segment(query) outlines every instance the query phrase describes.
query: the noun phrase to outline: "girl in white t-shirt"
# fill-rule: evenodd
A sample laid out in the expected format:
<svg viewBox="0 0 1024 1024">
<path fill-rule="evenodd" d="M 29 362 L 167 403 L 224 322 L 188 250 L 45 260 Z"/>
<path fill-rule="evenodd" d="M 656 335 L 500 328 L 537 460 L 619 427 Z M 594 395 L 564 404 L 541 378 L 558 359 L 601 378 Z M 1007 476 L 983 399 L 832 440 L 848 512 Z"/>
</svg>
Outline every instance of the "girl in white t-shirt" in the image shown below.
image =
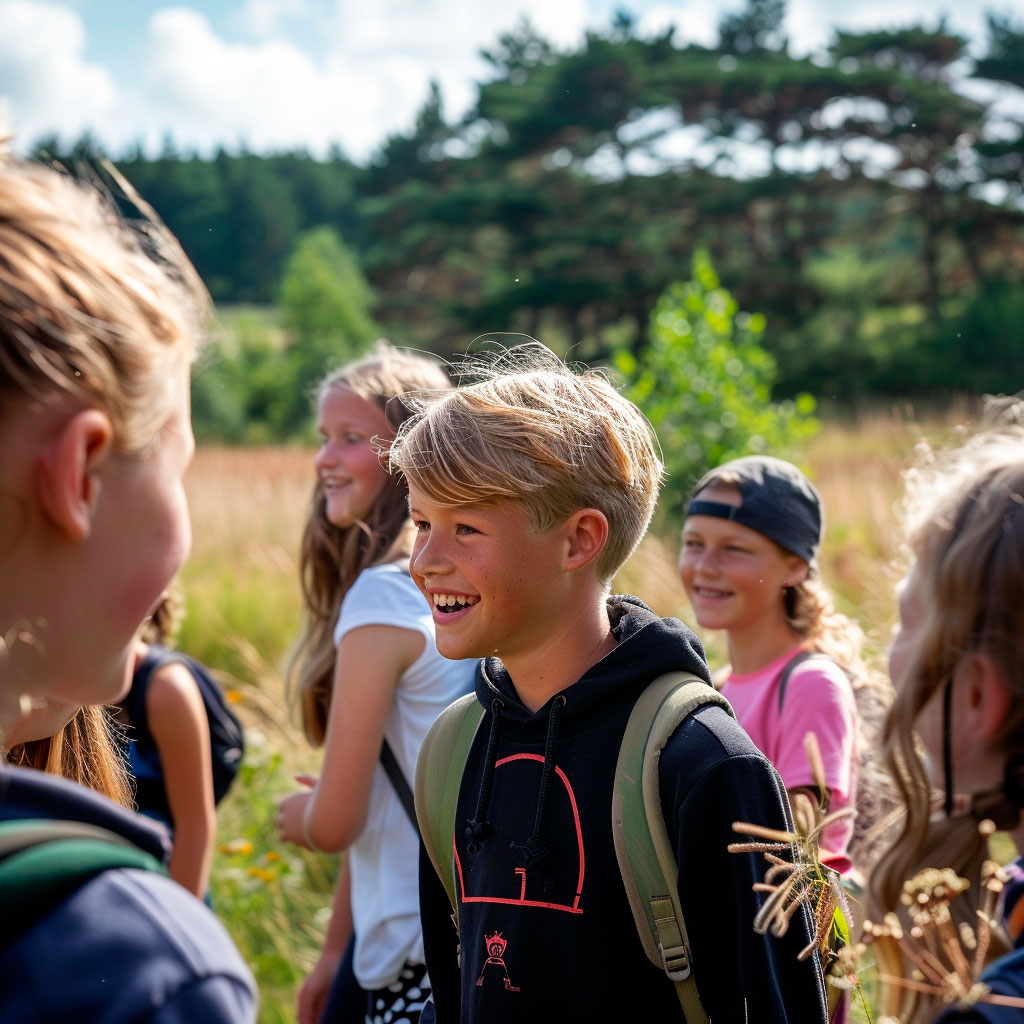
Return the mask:
<svg viewBox="0 0 1024 1024">
<path fill-rule="evenodd" d="M 327 997 L 354 933 L 353 969 L 365 994 L 366 1021 L 416 1022 L 428 991 L 418 913 L 418 836 L 398 789 L 411 782 L 422 737 L 441 710 L 471 687 L 476 663 L 446 661 L 436 651 L 431 609 L 408 575 L 408 561 L 413 539 L 404 480 L 386 470 L 382 452 L 410 411 L 401 396 L 451 387 L 438 362 L 379 343 L 374 353 L 329 375 L 319 389 L 317 408 L 322 445 L 315 459 L 316 483 L 302 546 L 301 575 L 308 619 L 289 670 L 289 680 L 300 700 L 305 736 L 325 750 L 320 778 L 299 779 L 312 789 L 285 797 L 278 808 L 277 827 L 282 839 L 316 850 L 347 851 L 322 956 L 299 995 L 299 1024 L 335 1019 L 336 992 Z M 391 759 L 390 777 L 383 759 Z"/>
<path fill-rule="evenodd" d="M 731 665 L 721 687 L 756 746 L 775 764 L 789 793 L 803 791 L 833 811 L 855 804 L 863 741 L 857 703 L 877 708 L 871 718 L 877 726 L 886 697 L 879 677 L 867 672 L 860 659 L 861 630 L 850 619 L 836 613 L 817 572 L 817 554 L 823 529 L 821 498 L 804 474 L 790 463 L 770 457 L 754 456 L 731 461 L 708 473 L 695 487 L 683 529 L 680 574 L 700 627 L 726 631 Z M 821 839 L 821 860 L 844 874 L 852 869 L 848 851 L 854 824 L 847 817 L 834 823 Z M 822 755 L 827 791 L 819 794 L 803 741 L 806 733 L 814 732 Z M 870 692 L 858 703 L 850 677 Z"/>
</svg>

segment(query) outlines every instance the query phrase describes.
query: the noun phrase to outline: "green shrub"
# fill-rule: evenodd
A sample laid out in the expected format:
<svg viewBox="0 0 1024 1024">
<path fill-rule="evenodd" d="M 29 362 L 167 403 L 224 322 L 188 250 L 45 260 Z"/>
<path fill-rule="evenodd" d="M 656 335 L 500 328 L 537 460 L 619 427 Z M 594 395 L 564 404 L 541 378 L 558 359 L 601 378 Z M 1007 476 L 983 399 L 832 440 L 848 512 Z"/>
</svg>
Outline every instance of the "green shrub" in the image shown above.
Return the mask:
<svg viewBox="0 0 1024 1024">
<path fill-rule="evenodd" d="M 759 452 L 791 457 L 818 429 L 813 396 L 802 394 L 792 401 L 772 402 L 771 397 L 777 364 L 761 343 L 766 324 L 763 315 L 741 312 L 729 291 L 722 287 L 707 252 L 700 250 L 693 257 L 693 280 L 672 284 L 660 298 L 651 316 L 649 342 L 638 358 L 624 349 L 616 353 L 615 364 L 628 380 L 626 394 L 645 412 L 659 436 L 667 472 L 667 488 L 660 509 L 660 518 L 678 522 L 686 494 L 703 472 L 735 457 Z"/>
</svg>

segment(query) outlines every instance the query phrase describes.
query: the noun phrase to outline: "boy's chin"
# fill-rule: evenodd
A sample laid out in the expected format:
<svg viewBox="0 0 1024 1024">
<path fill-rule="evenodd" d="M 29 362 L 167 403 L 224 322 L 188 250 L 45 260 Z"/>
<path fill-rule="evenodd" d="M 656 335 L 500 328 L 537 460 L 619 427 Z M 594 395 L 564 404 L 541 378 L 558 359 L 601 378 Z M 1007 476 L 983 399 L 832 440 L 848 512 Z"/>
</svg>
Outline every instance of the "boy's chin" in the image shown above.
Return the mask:
<svg viewBox="0 0 1024 1024">
<path fill-rule="evenodd" d="M 436 637 L 436 645 L 439 654 L 446 659 L 454 661 L 483 658 L 494 652 L 487 650 L 485 646 L 478 648 L 478 646 L 460 639 L 446 638 L 439 633 Z"/>
</svg>

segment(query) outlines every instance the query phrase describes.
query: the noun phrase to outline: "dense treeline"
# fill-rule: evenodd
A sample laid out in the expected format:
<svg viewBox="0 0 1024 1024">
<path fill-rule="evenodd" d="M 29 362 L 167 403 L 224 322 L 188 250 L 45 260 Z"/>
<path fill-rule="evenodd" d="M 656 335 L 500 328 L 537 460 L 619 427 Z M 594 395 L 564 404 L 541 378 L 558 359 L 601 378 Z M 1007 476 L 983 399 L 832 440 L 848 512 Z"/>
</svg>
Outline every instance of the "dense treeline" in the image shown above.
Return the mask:
<svg viewBox="0 0 1024 1024">
<path fill-rule="evenodd" d="M 792 57 L 783 30 L 784 0 L 750 0 L 746 9 L 722 18 L 716 47 L 678 46 L 672 32 L 642 38 L 626 13 L 570 51 L 556 49 L 524 23 L 485 53 L 490 69 L 471 111 L 457 123 L 446 122 L 436 85 L 408 134 L 391 137 L 363 167 L 336 152 L 324 161 L 303 154 L 218 153 L 208 158 L 166 148 L 156 159 L 138 152 L 116 155 L 118 165 L 177 233 L 219 302 L 276 302 L 287 259 L 307 229 L 329 225 L 352 247 L 373 290 L 372 316 L 394 339 L 444 352 L 460 350 L 478 332 L 522 331 L 573 349 L 575 357 L 598 362 L 624 346 L 638 355 L 649 340 L 648 321 L 658 297 L 672 281 L 687 277 L 694 252 L 704 246 L 742 307 L 766 315 L 765 346 L 778 360 L 778 393 L 812 392 L 847 399 L 870 393 L 909 394 L 960 389 L 1006 391 L 1024 386 L 1024 285 L 1024 26 L 989 14 L 986 39 L 974 46 L 939 22 L 932 27 L 836 34 L 826 54 Z M 85 138 L 68 152 L 49 139 L 37 147 L 74 165 L 97 148 Z M 1016 101 L 1016 117 L 999 112 L 998 96 Z"/>
</svg>

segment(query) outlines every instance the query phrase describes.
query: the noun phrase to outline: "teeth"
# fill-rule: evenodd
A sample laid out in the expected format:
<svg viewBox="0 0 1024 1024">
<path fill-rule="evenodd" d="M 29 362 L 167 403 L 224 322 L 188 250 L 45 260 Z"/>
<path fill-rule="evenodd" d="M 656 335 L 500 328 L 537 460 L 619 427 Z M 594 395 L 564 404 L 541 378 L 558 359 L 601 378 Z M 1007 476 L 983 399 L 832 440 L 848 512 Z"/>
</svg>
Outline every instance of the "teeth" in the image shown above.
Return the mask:
<svg viewBox="0 0 1024 1024">
<path fill-rule="evenodd" d="M 476 603 L 478 599 L 476 598 L 450 594 L 434 594 L 432 597 L 434 605 L 439 608 L 463 607 L 470 606 Z"/>
</svg>

